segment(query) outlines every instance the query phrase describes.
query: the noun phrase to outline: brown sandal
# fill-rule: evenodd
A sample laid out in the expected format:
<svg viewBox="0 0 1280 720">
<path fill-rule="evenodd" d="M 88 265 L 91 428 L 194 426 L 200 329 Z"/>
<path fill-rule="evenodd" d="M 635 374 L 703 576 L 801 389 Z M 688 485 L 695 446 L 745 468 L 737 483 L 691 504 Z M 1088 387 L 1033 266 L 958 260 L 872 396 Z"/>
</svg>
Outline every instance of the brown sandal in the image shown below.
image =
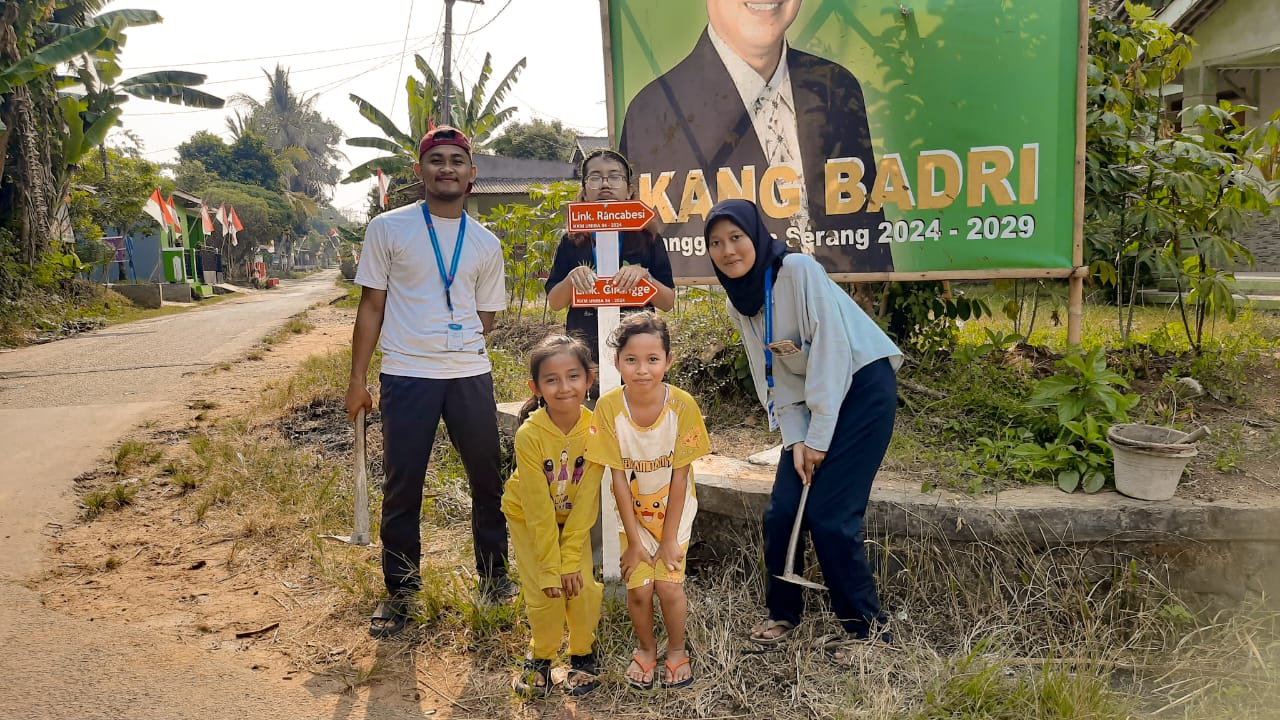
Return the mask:
<svg viewBox="0 0 1280 720">
<path fill-rule="evenodd" d="M 796 629 L 797 625 L 788 621 L 769 618 L 751 628 L 749 639 L 756 644 L 765 645 L 775 645 L 780 643 L 792 632 Z M 764 634 L 780 627 L 781 631 L 771 637 Z"/>
</svg>

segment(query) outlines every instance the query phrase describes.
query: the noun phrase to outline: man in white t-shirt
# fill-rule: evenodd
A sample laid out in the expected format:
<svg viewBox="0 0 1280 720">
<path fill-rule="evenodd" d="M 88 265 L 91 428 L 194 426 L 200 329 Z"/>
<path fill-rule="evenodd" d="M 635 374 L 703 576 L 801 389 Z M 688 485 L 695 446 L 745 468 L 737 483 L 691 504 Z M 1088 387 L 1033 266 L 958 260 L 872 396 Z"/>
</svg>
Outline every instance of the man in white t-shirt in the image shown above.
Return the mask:
<svg viewBox="0 0 1280 720">
<path fill-rule="evenodd" d="M 501 509 L 500 452 L 490 363 L 484 337 L 491 329 L 495 313 L 505 308 L 503 255 L 499 239 L 465 213 L 464 202 L 477 173 L 466 136 L 454 128 L 439 125 L 422 138 L 414 171 L 422 180 L 426 200 L 378 215 L 369 223 L 356 279 L 362 290 L 353 336 L 351 373 L 345 403 L 350 417 L 373 406 L 366 379 L 371 356 L 380 336 L 383 354 L 380 393 L 384 447 L 384 495 L 381 520 L 382 564 L 388 599 L 379 605 L 370 622 L 370 633 L 378 638 L 393 635 L 405 627 L 412 597 L 420 588 L 420 514 L 424 478 L 438 424 L 442 418 L 466 470 L 471 487 L 473 540 L 483 596 L 495 600 L 511 597 L 516 589 L 507 576 L 507 528 Z"/>
</svg>

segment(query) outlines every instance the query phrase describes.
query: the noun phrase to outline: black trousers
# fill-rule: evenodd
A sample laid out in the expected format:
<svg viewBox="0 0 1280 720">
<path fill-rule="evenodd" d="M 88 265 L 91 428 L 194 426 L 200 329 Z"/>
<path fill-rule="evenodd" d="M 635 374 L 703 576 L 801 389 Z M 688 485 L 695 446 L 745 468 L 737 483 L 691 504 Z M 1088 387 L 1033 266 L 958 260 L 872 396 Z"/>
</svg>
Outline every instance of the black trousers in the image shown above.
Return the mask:
<svg viewBox="0 0 1280 720">
<path fill-rule="evenodd" d="M 896 414 L 896 377 L 888 359 L 881 359 L 857 371 L 840 409 L 832 441 L 823 462 L 815 473 L 806 507 L 796 558 L 796 572 L 801 574 L 805 552 L 805 529 L 812 540 L 834 612 L 848 633 L 866 638 L 872 625 L 884 621 L 871 568 L 863 547 L 863 522 L 872 483 L 889 444 Z M 802 488 L 802 481 L 795 469 L 790 448 L 781 453 L 770 501 L 764 516 L 766 583 L 766 603 L 771 618 L 799 624 L 803 606 L 802 587 L 775 578 L 784 573 L 787 547 Z"/>
<path fill-rule="evenodd" d="M 477 569 L 483 581 L 505 577 L 507 562 L 507 525 L 500 508 L 502 491 L 499 439 L 491 373 L 476 376 L 451 379 L 428 379 L 382 374 L 380 406 L 384 441 L 384 492 L 380 533 L 384 579 L 388 593 L 393 598 L 415 593 L 421 586 L 419 566 L 421 553 L 420 520 L 424 479 L 439 421 L 443 418 L 451 441 L 461 457 L 471 489 L 473 542 Z"/>
</svg>

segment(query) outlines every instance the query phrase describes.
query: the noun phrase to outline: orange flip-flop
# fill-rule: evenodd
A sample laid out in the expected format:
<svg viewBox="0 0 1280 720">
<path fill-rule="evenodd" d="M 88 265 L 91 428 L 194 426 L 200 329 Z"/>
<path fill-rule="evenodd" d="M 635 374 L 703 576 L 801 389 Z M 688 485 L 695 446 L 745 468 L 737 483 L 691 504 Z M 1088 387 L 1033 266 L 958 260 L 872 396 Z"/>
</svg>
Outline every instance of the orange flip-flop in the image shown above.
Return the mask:
<svg viewBox="0 0 1280 720">
<path fill-rule="evenodd" d="M 673 666 L 669 660 L 664 660 L 664 665 L 666 669 L 666 677 L 669 678 L 674 676 L 680 667 L 690 665 L 690 657 L 687 655 Z M 690 668 L 690 676 L 682 681 L 674 682 L 662 681 L 661 686 L 665 689 L 673 689 L 686 687 L 694 682 L 694 677 Z"/>
<path fill-rule="evenodd" d="M 645 661 L 639 656 L 639 650 L 635 650 L 630 660 L 640 667 L 642 675 L 648 675 L 655 672 L 658 661 L 656 658 L 651 661 L 646 665 Z M 651 690 L 654 686 L 655 679 L 651 678 L 647 683 L 641 682 L 628 677 L 627 682 L 632 688 L 640 690 Z"/>
</svg>

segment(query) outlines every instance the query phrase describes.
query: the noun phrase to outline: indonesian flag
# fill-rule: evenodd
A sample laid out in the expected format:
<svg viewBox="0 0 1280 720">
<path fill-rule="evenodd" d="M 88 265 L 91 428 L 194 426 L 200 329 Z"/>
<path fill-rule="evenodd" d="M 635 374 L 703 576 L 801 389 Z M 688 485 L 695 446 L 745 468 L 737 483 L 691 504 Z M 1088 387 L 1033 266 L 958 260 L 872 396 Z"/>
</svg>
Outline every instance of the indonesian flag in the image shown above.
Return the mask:
<svg viewBox="0 0 1280 720">
<path fill-rule="evenodd" d="M 235 246 L 238 244 L 237 233 L 245 228 L 238 217 L 238 215 L 232 205 L 229 211 L 229 220 L 230 234 L 232 238 L 232 245 Z"/>
<path fill-rule="evenodd" d="M 200 213 L 203 231 L 207 238 L 209 236 L 214 232 L 214 225 L 208 207 L 202 201 L 200 209 Z"/>
<path fill-rule="evenodd" d="M 380 168 L 377 171 L 377 180 L 379 192 L 379 207 L 385 210 L 387 202 L 387 193 L 389 184 L 389 180 Z"/>
<path fill-rule="evenodd" d="M 336 228 L 331 228 L 328 233 L 329 238 L 337 240 L 338 236 L 338 232 Z"/>
<path fill-rule="evenodd" d="M 228 227 L 229 221 L 224 204 L 221 204 L 215 216 L 221 230 L 221 234 L 225 237 L 228 233 Z"/>
<path fill-rule="evenodd" d="M 142 208 L 143 212 L 151 217 L 164 228 L 172 224 L 172 217 L 169 211 L 169 206 L 166 204 L 157 188 L 152 193 Z"/>
<path fill-rule="evenodd" d="M 182 233 L 182 228 L 177 209 L 172 196 L 170 196 L 167 202 L 170 218 L 170 224 L 173 228 L 175 236 L 180 236 Z"/>
</svg>

